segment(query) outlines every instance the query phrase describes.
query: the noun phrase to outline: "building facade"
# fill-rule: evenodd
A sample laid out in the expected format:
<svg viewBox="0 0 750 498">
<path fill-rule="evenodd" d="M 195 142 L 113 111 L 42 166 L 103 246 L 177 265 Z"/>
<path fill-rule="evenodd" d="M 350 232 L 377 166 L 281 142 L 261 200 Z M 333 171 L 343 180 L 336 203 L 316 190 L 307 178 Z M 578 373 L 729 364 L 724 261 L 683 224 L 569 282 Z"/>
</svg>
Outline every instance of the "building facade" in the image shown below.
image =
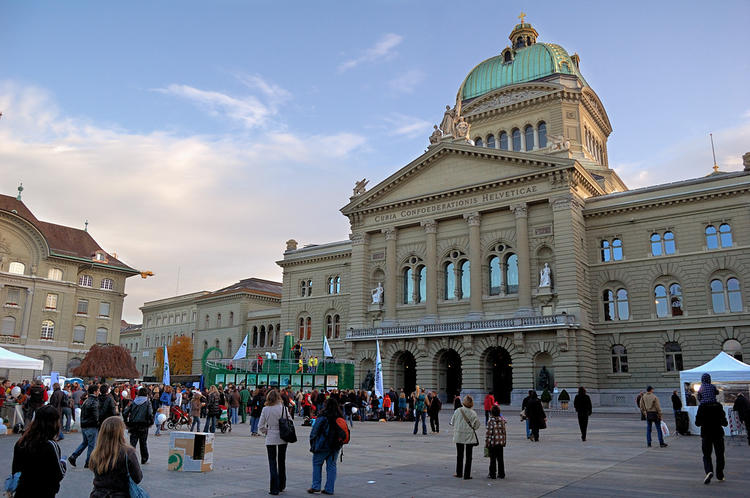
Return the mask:
<svg viewBox="0 0 750 498">
<path fill-rule="evenodd" d="M 140 362 L 142 357 L 141 345 L 142 339 L 142 324 L 129 324 L 123 320 L 121 324 L 119 340 L 119 345 L 127 349 L 133 359 L 134 364 L 140 373 L 141 377 L 145 375 L 144 370 L 141 366 Z"/>
<path fill-rule="evenodd" d="M 358 382 L 374 369 L 377 339 L 381 347 L 385 385 L 410 391 L 417 385 L 436 390 L 446 400 L 461 392 L 482 396 L 491 390 L 501 403 L 518 403 L 528 389 L 587 387 L 596 403 L 627 406 L 648 383 L 665 393 L 678 388 L 680 369 L 697 366 L 724 349 L 739 357 L 750 347 L 750 312 L 747 295 L 750 254 L 750 155 L 745 155 L 745 171 L 715 172 L 705 177 L 630 191 L 608 164 L 607 140 L 612 128 L 602 102 L 579 71 L 580 57 L 554 44 L 537 42 L 538 34 L 529 23 L 521 23 L 510 33 L 511 46 L 475 67 L 460 86 L 454 107 L 448 106 L 426 152 L 369 190 L 357 183 L 349 203 L 341 209 L 352 225 L 348 241 L 301 247 L 291 239 L 281 261 L 284 282 L 280 316 L 282 330 L 291 331 L 307 349 L 322 353 L 323 336 L 327 337 L 335 355 L 355 361 Z"/>
<path fill-rule="evenodd" d="M 38 220 L 21 200 L 20 186 L 18 197 L 0 195 L 0 295 L 2 299 L 0 345 L 17 353 L 44 360 L 44 368 L 42 372 L 14 371 L 0 372 L 0 376 L 16 379 L 27 378 L 56 371 L 70 377 L 72 368 L 78 366 L 90 347 L 96 343 L 119 344 L 120 326 L 126 279 L 139 273 L 102 249 L 87 231 L 59 225 Z"/>
</svg>

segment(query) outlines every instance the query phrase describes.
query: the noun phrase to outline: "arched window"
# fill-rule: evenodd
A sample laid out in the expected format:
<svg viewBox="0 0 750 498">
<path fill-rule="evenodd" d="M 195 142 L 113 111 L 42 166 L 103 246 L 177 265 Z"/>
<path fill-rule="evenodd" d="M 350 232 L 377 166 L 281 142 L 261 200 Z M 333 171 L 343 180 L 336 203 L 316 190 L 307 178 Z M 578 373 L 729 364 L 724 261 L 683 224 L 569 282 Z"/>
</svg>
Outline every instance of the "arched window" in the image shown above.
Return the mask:
<svg viewBox="0 0 750 498">
<path fill-rule="evenodd" d="M 0 334 L 10 336 L 16 335 L 15 332 L 16 322 L 16 318 L 9 316 L 5 316 L 2 321 L 2 327 L 0 331 Z"/>
<path fill-rule="evenodd" d="M 416 275 L 418 284 L 416 288 L 418 291 L 417 302 L 424 302 L 426 299 L 426 266 L 420 265 L 417 269 L 417 273 Z"/>
<path fill-rule="evenodd" d="M 85 287 L 92 287 L 93 283 L 93 278 L 89 275 L 81 275 L 79 278 L 79 285 Z"/>
<path fill-rule="evenodd" d="M 732 247 L 733 243 L 732 239 L 731 226 L 726 223 L 720 225 L 719 229 L 721 246 L 724 248 Z"/>
<path fill-rule="evenodd" d="M 664 250 L 665 254 L 670 255 L 676 253 L 675 239 L 674 234 L 670 231 L 664 232 Z"/>
<path fill-rule="evenodd" d="M 467 260 L 465 260 L 461 263 L 460 268 L 461 294 L 461 298 L 465 299 L 470 297 L 470 262 Z"/>
<path fill-rule="evenodd" d="M 518 284 L 519 280 L 518 271 L 518 258 L 516 254 L 512 253 L 507 255 L 505 262 L 505 275 L 506 289 L 508 294 L 517 293 L 518 291 Z"/>
<path fill-rule="evenodd" d="M 96 340 L 97 344 L 107 344 L 108 342 L 108 331 L 106 328 L 100 327 L 96 329 Z"/>
<path fill-rule="evenodd" d="M 661 284 L 654 287 L 654 294 L 656 309 L 657 317 L 680 316 L 683 314 L 683 307 L 681 287 L 679 283 L 672 283 L 667 287 Z"/>
<path fill-rule="evenodd" d="M 612 240 L 612 252 L 613 260 L 618 261 L 623 260 L 623 247 L 621 239 L 616 238 Z"/>
<path fill-rule="evenodd" d="M 735 312 L 742 312 L 743 308 L 742 299 L 739 280 L 735 277 L 731 277 L 726 280 L 726 286 L 723 280 L 719 279 L 713 279 L 710 283 L 713 311 L 716 313 Z"/>
<path fill-rule="evenodd" d="M 445 291 L 444 295 L 444 299 L 448 300 L 457 299 L 456 292 L 455 265 L 451 262 L 447 262 L 444 267 L 444 287 Z"/>
<path fill-rule="evenodd" d="M 659 233 L 653 233 L 650 238 L 651 244 L 651 251 L 653 256 L 658 256 L 675 254 L 676 250 L 675 238 L 673 233 L 670 231 L 666 231 L 663 235 Z"/>
<path fill-rule="evenodd" d="M 223 314 L 219 313 L 217 315 L 217 327 L 221 327 L 222 325 L 222 315 Z"/>
<path fill-rule="evenodd" d="M 651 251 L 653 256 L 661 256 L 663 253 L 662 243 L 662 239 L 661 234 L 657 233 L 653 233 L 650 238 L 651 242 Z"/>
<path fill-rule="evenodd" d="M 414 303 L 414 283 L 413 272 L 412 268 L 406 268 L 403 273 L 403 303 L 405 304 Z"/>
<path fill-rule="evenodd" d="M 333 332 L 333 319 L 332 315 L 327 315 L 326 318 L 326 337 L 327 339 L 331 339 Z"/>
<path fill-rule="evenodd" d="M 61 281 L 63 277 L 63 273 L 61 269 L 57 268 L 50 268 L 48 271 L 48 279 L 52 280 Z"/>
<path fill-rule="evenodd" d="M 666 369 L 667 372 L 684 370 L 683 369 L 682 350 L 678 342 L 667 342 L 664 346 Z"/>
<path fill-rule="evenodd" d="M 305 323 L 304 318 L 300 318 L 299 321 L 298 339 L 303 341 L 304 337 L 305 327 Z"/>
<path fill-rule="evenodd" d="M 735 339 L 727 339 L 722 346 L 722 350 L 739 361 L 743 361 L 743 349 L 741 343 Z"/>
<path fill-rule="evenodd" d="M 306 322 L 306 339 L 309 340 L 311 339 L 312 331 L 312 326 L 311 317 L 307 317 Z"/>
<path fill-rule="evenodd" d="M 103 280 L 102 278 L 100 285 L 100 289 L 105 290 L 113 290 L 113 286 L 114 286 L 113 280 L 108 278 L 104 278 Z"/>
<path fill-rule="evenodd" d="M 253 327 L 252 343 L 252 347 L 254 348 L 258 346 L 258 339 L 259 341 L 258 334 L 258 327 L 256 326 Z"/>
<path fill-rule="evenodd" d="M 627 289 L 622 288 L 616 290 L 608 289 L 603 290 L 604 318 L 605 321 L 610 321 L 625 320 L 629 319 L 629 306 Z"/>
<path fill-rule="evenodd" d="M 476 137 L 474 141 L 475 145 L 475 146 L 482 147 L 483 145 L 483 141 L 481 137 Z"/>
<path fill-rule="evenodd" d="M 499 148 L 503 150 L 509 150 L 508 138 L 508 134 L 504 131 L 502 131 L 499 135 Z"/>
<path fill-rule="evenodd" d="M 227 338 L 227 355 L 231 355 L 234 356 L 233 353 L 233 342 L 231 338 Z"/>
<path fill-rule="evenodd" d="M 502 276 L 500 266 L 500 256 L 492 256 L 489 260 L 489 295 L 499 295 L 501 291 L 502 283 Z"/>
<path fill-rule="evenodd" d="M 496 147 L 495 142 L 495 138 L 493 134 L 489 134 L 487 137 L 487 147 L 490 148 L 494 148 Z"/>
<path fill-rule="evenodd" d="M 268 347 L 273 347 L 274 343 L 276 342 L 275 339 L 275 330 L 273 325 L 269 325 L 267 329 L 267 341 Z"/>
<path fill-rule="evenodd" d="M 228 325 L 231 326 L 235 325 L 234 324 L 234 312 L 230 311 L 229 316 L 229 321 Z"/>
<path fill-rule="evenodd" d="M 54 340 L 54 333 L 55 325 L 52 320 L 43 320 L 41 326 L 41 339 L 50 340 Z"/>
<path fill-rule="evenodd" d="M 328 294 L 340 294 L 340 283 L 341 281 L 340 276 L 332 276 L 327 279 L 327 290 Z"/>
<path fill-rule="evenodd" d="M 209 316 L 207 313 L 205 316 L 205 328 L 208 329 L 209 327 Z M 159 323 L 159 319 L 157 319 L 157 326 Z"/>
<path fill-rule="evenodd" d="M 602 262 L 608 262 L 612 260 L 611 249 L 611 243 L 607 240 L 601 240 L 601 258 Z"/>
<path fill-rule="evenodd" d="M 538 146 L 540 149 L 547 147 L 547 135 L 546 124 L 544 121 L 540 121 L 537 126 L 538 134 L 537 132 L 539 142 Z"/>
<path fill-rule="evenodd" d="M 208 343 L 205 339 L 203 342 L 203 354 L 204 352 L 204 355 L 208 348 Z M 148 344 L 147 345 L 148 347 Z"/>
<path fill-rule="evenodd" d="M 525 150 L 530 151 L 534 149 L 534 130 L 531 125 L 527 125 L 524 130 L 525 140 Z"/>
<path fill-rule="evenodd" d="M 517 128 L 516 128 L 511 131 L 512 137 L 512 143 L 513 151 L 521 151 L 521 131 Z"/>
<path fill-rule="evenodd" d="M 504 61 L 504 63 L 507 63 L 512 62 L 512 54 L 510 50 L 506 50 L 503 55 Z"/>
<path fill-rule="evenodd" d="M 671 312 L 672 316 L 681 316 L 683 313 L 683 307 L 681 287 L 678 283 L 671 284 L 669 289 L 670 297 Z"/>
<path fill-rule="evenodd" d="M 340 317 L 338 314 L 334 315 L 334 338 L 339 338 L 340 334 Z"/>
<path fill-rule="evenodd" d="M 8 269 L 9 273 L 17 274 L 22 275 L 25 273 L 25 266 L 23 263 L 19 262 L 11 262 Z"/>
<path fill-rule="evenodd" d="M 628 367 L 627 352 L 625 347 L 621 345 L 614 345 L 611 350 L 612 356 L 612 373 L 628 373 Z"/>
<path fill-rule="evenodd" d="M 265 347 L 266 343 L 266 330 L 264 325 L 260 325 L 259 336 L 259 347 Z"/>
</svg>

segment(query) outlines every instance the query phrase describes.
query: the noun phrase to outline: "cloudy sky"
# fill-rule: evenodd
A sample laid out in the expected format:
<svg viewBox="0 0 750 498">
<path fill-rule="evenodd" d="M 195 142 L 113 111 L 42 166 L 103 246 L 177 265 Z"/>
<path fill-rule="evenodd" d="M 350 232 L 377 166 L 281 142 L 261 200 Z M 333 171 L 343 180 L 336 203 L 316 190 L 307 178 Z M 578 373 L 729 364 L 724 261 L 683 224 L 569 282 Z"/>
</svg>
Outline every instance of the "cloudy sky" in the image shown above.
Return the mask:
<svg viewBox="0 0 750 498">
<path fill-rule="evenodd" d="M 88 218 L 90 231 L 100 245 L 136 268 L 154 271 L 154 279 L 129 279 L 124 318 L 139 323 L 142 302 L 182 293 L 219 288 L 249 276 L 281 280 L 277 264 L 289 237 L 305 244 L 347 239 L 349 222 L 337 211 L 347 203 L 354 181 L 368 177 L 373 185 L 424 152 L 431 129 L 471 68 L 502 50 L 522 8 L 544 41 L 555 42 L 581 57 L 581 71 L 605 104 L 614 129 L 609 141 L 610 164 L 631 188 L 705 175 L 712 165 L 708 132 L 713 132 L 722 170 L 741 170 L 741 155 L 750 150 L 750 62 L 745 35 L 750 18 L 750 3 L 744 0 L 721 2 L 717 8 L 706 2 L 521 2 L 347 2 L 135 1 L 123 2 L 1 2 L 0 11 L 0 192 L 14 195 L 19 181 L 24 182 L 24 201 L 40 219 L 81 228 Z"/>
</svg>

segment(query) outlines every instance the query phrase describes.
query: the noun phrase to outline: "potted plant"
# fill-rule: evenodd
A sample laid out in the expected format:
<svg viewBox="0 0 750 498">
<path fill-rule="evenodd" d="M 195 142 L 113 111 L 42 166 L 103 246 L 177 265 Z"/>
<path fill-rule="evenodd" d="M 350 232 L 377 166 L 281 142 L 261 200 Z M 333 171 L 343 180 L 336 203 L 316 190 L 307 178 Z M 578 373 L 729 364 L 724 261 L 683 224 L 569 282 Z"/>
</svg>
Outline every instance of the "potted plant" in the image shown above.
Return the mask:
<svg viewBox="0 0 750 498">
<path fill-rule="evenodd" d="M 545 409 L 549 408 L 549 404 L 552 398 L 550 392 L 545 388 L 542 393 L 540 397 L 540 399 Z"/>
<path fill-rule="evenodd" d="M 569 400 L 570 402 L 570 397 L 566 390 L 564 389 L 563 389 L 558 396 L 558 400 L 560 403 L 562 411 L 563 410 L 568 410 Z"/>
</svg>

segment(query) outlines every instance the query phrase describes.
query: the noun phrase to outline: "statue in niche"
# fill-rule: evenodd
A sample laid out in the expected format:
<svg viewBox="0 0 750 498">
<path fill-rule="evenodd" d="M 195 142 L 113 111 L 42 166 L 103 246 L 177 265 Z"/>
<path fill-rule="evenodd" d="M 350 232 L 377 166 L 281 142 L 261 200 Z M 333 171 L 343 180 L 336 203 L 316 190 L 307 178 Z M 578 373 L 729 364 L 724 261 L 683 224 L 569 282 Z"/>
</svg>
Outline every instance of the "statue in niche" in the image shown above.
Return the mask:
<svg viewBox="0 0 750 498">
<path fill-rule="evenodd" d="M 365 378 L 361 384 L 361 389 L 364 390 L 371 391 L 374 387 L 374 382 L 375 380 L 374 375 L 371 370 L 368 370 L 366 375 Z"/>
<path fill-rule="evenodd" d="M 455 108 L 452 108 L 448 105 L 446 105 L 446 110 L 442 121 L 439 127 L 441 131 L 443 136 L 455 136 L 456 112 Z"/>
<path fill-rule="evenodd" d="M 440 130 L 437 125 L 434 125 L 434 130 L 432 134 L 430 135 L 429 140 L 430 144 L 435 144 L 439 142 L 443 136 L 441 131 Z"/>
<path fill-rule="evenodd" d="M 460 117 L 458 121 L 455 126 L 455 133 L 454 137 L 460 139 L 464 139 L 469 140 L 469 134 L 470 126 L 463 117 Z"/>
<path fill-rule="evenodd" d="M 381 304 L 383 303 L 383 299 L 384 289 L 382 285 L 382 282 L 378 282 L 378 286 L 374 289 L 373 288 L 371 292 L 372 298 L 372 304 Z"/>
<path fill-rule="evenodd" d="M 366 186 L 369 182 L 368 180 L 364 178 L 360 181 L 355 182 L 355 186 L 353 190 L 353 196 L 361 195 L 362 194 L 366 192 Z"/>
<path fill-rule="evenodd" d="M 548 263 L 544 263 L 544 267 L 540 272 L 540 279 L 539 288 L 547 288 L 551 287 L 550 270 Z"/>
<path fill-rule="evenodd" d="M 546 368 L 546 366 L 542 366 L 537 378 L 537 390 L 542 390 L 546 389 L 551 390 L 552 388 L 552 379 L 551 374 Z"/>
</svg>

